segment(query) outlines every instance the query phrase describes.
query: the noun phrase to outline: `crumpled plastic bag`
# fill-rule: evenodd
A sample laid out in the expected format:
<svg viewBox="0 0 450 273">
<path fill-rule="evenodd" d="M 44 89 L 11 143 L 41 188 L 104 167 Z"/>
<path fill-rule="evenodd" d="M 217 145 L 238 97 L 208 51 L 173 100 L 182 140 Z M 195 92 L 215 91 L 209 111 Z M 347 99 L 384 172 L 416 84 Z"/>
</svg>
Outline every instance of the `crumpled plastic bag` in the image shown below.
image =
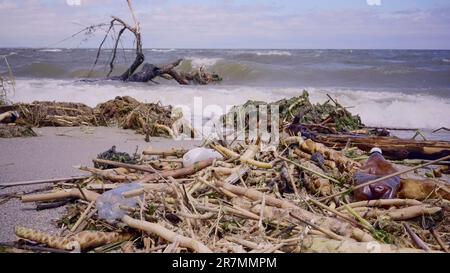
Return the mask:
<svg viewBox="0 0 450 273">
<path fill-rule="evenodd" d="M 98 211 L 98 215 L 100 219 L 103 219 L 110 223 L 114 222 L 116 220 L 121 219 L 127 213 L 121 209 L 120 210 L 120 205 L 135 208 L 138 204 L 139 197 L 125 198 L 122 194 L 126 192 L 139 189 L 143 187 L 138 183 L 131 183 L 106 192 L 96 199 L 96 207 Z"/>
</svg>

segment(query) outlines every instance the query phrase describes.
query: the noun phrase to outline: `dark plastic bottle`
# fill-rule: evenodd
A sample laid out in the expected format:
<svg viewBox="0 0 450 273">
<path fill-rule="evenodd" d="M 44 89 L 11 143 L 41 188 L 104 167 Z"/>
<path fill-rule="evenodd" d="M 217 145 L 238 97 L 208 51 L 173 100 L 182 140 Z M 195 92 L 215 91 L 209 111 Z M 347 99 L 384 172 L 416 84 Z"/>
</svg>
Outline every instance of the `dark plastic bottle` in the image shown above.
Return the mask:
<svg viewBox="0 0 450 273">
<path fill-rule="evenodd" d="M 381 149 L 377 148 L 371 149 L 371 155 L 360 171 L 356 172 L 354 177 L 355 185 L 359 185 L 396 172 L 399 171 L 383 157 Z M 357 201 L 369 200 L 384 199 L 391 199 L 396 198 L 397 192 L 400 186 L 400 176 L 396 176 L 354 191 L 354 199 Z"/>
</svg>

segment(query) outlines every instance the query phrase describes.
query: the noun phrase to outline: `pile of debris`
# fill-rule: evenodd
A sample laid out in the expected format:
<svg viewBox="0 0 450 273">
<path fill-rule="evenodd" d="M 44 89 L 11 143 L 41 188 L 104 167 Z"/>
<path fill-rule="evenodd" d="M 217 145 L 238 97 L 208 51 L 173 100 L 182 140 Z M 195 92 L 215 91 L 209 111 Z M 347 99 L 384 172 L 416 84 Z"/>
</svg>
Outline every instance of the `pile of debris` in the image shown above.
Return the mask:
<svg viewBox="0 0 450 273">
<path fill-rule="evenodd" d="M 13 131 L 21 130 L 31 127 L 63 127 L 86 126 L 116 126 L 125 129 L 132 129 L 137 131 L 137 133 L 144 134 L 151 136 L 170 136 L 172 124 L 180 117 L 173 117 L 171 106 L 165 107 L 159 104 L 149 103 L 142 103 L 128 96 L 117 97 L 113 100 L 100 104 L 93 108 L 81 103 L 55 102 L 49 102 L 45 101 L 26 104 L 22 103 L 3 107 L 0 110 L 6 111 L 1 115 L 11 115 L 15 116 L 14 120 L 1 120 L 5 123 L 13 123 L 18 126 L 13 126 L 5 127 L 5 131 L 10 128 L 11 133 L 0 136 L 27 136 L 30 134 L 14 134 Z"/>
<path fill-rule="evenodd" d="M 0 124 L 0 138 L 5 138 L 26 137 L 33 137 L 38 135 L 33 131 L 34 130 L 30 127 L 26 126 L 20 126 L 5 124 Z"/>
<path fill-rule="evenodd" d="M 331 98 L 323 104 L 312 104 L 309 98 L 309 94 L 306 90 L 300 96 L 269 103 L 257 101 L 249 101 L 242 105 L 233 107 L 230 112 L 223 117 L 223 122 L 233 120 L 236 127 L 240 121 L 244 124 L 247 129 L 249 126 L 249 121 L 248 114 L 252 111 L 258 111 L 261 106 L 265 107 L 268 116 L 272 115 L 271 111 L 273 105 L 278 107 L 280 122 L 283 125 L 294 123 L 304 126 L 306 129 L 324 133 L 342 133 L 349 132 L 360 129 L 364 127 L 359 116 L 351 113 L 344 107 L 339 104 L 335 99 Z M 267 128 L 270 133 L 271 127 L 270 120 L 268 120 Z M 240 116 L 241 119 L 245 118 L 245 120 L 238 120 Z"/>
<path fill-rule="evenodd" d="M 103 169 L 87 167 L 80 168 L 92 175 L 69 182 L 57 182 L 51 192 L 20 196 L 22 202 L 36 202 L 41 205 L 59 205 L 61 201 L 71 201 L 66 214 L 59 222 L 62 233 L 56 236 L 18 226 L 15 233 L 20 239 L 9 247 L 46 252 L 71 252 L 75 251 L 144 253 L 157 252 L 172 253 L 187 252 L 256 253 L 313 252 L 448 252 L 450 240 L 450 185 L 441 181 L 448 181 L 449 173 L 447 162 L 449 156 L 423 164 L 419 163 L 397 172 L 398 166 L 382 159 L 365 162 L 360 155 L 365 153 L 354 146 L 339 151 L 298 135 L 284 137 L 281 144 L 270 151 L 261 151 L 262 142 L 250 143 L 237 142 L 226 147 L 211 139 L 203 146 L 220 155 L 208 158 L 207 154 L 196 154 L 196 164 L 188 163 L 193 157 L 193 152 L 179 149 L 161 150 L 148 147 L 134 164 L 95 158 L 95 163 L 108 167 Z M 380 189 L 392 191 L 389 199 L 364 200 L 356 194 L 360 189 L 376 192 Z M 357 173 L 366 175 L 379 174 L 378 178 L 361 185 Z M 430 168 L 442 177 L 430 179 L 424 175 Z M 389 188 L 382 182 L 393 178 L 397 183 L 394 188 Z M 373 154 L 382 155 L 377 148 Z"/>
</svg>

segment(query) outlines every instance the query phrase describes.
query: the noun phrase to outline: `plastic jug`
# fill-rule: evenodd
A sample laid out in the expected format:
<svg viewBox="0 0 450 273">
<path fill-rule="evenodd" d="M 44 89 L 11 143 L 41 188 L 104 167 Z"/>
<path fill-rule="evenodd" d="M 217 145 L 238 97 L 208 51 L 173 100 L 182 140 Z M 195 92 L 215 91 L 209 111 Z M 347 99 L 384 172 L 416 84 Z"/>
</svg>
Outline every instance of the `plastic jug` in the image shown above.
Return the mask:
<svg viewBox="0 0 450 273">
<path fill-rule="evenodd" d="M 387 175 L 397 172 L 397 169 L 383 157 L 381 149 L 377 148 L 371 149 L 371 155 L 360 171 L 356 172 L 354 177 L 355 185 L 360 185 Z M 377 183 L 355 190 L 354 195 L 354 199 L 358 201 L 381 199 L 391 199 L 396 197 L 400 184 L 400 176 L 396 176 Z"/>
<path fill-rule="evenodd" d="M 186 153 L 183 157 L 183 163 L 184 167 L 189 167 L 193 166 L 196 162 L 212 159 L 223 159 L 222 155 L 214 150 L 210 149 L 202 148 L 195 148 Z"/>
</svg>

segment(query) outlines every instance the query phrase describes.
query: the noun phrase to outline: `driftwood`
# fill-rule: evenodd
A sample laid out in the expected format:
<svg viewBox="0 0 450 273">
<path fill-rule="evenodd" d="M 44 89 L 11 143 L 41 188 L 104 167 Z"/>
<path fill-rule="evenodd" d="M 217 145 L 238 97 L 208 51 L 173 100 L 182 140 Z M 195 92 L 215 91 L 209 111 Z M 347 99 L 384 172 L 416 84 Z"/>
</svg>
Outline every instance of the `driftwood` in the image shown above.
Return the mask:
<svg viewBox="0 0 450 273">
<path fill-rule="evenodd" d="M 374 147 L 378 147 L 382 149 L 384 154 L 387 158 L 395 160 L 414 159 L 421 159 L 434 160 L 445 156 L 450 155 L 450 142 L 446 141 L 429 141 L 407 140 L 397 138 L 389 137 L 356 136 L 353 135 L 318 135 L 316 140 L 329 146 L 335 146 L 338 148 L 342 148 L 346 146 L 348 142 L 362 150 L 368 152 Z"/>
<path fill-rule="evenodd" d="M 175 69 L 184 59 L 180 59 L 168 64 L 159 66 L 148 63 L 144 63 L 145 57 L 143 51 L 141 27 L 139 22 L 137 19 L 130 0 L 127 0 L 128 6 L 133 19 L 134 26 L 127 23 L 120 18 L 113 16 L 109 24 L 101 24 L 96 27 L 109 25 L 108 29 L 103 39 L 98 48 L 97 55 L 91 70 L 96 66 L 104 44 L 114 28 L 118 26 L 120 29 L 116 37 L 111 36 L 115 42 L 111 55 L 107 77 L 113 80 L 118 80 L 126 82 L 144 82 L 142 83 L 153 81 L 156 77 L 160 77 L 171 80 L 172 78 L 182 85 L 187 85 L 192 83 L 205 85 L 211 83 L 223 80 L 216 74 L 212 74 L 205 72 L 202 67 L 197 71 L 190 73 L 178 73 Z M 135 59 L 128 69 L 119 76 L 110 77 L 114 69 L 114 63 L 116 59 L 118 46 L 119 46 L 122 37 L 126 31 L 135 36 Z M 135 71 L 142 65 L 141 71 L 137 72 Z M 89 28 L 94 29 L 96 26 L 92 26 Z"/>
</svg>

